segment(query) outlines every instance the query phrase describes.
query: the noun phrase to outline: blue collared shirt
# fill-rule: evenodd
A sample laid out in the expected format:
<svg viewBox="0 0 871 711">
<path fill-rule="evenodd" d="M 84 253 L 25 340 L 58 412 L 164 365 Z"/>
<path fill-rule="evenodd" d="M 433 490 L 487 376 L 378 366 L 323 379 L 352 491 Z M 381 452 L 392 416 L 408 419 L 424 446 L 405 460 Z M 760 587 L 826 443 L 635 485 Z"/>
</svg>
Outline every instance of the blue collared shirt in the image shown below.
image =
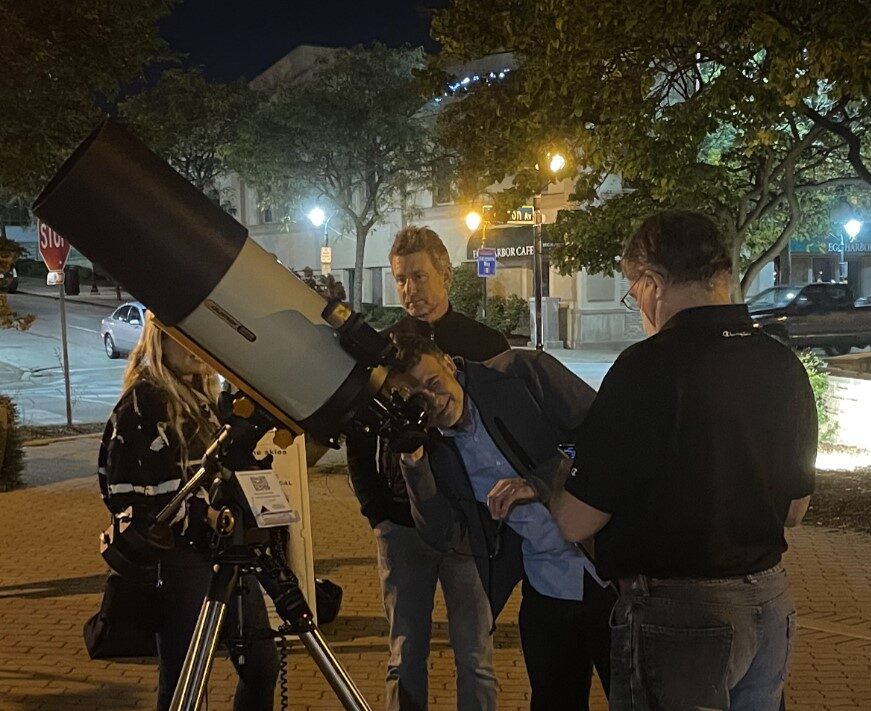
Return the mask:
<svg viewBox="0 0 871 711">
<path fill-rule="evenodd" d="M 577 548 L 563 538 L 553 517 L 543 504 L 535 502 L 514 506 L 505 522 L 522 537 L 522 551 L 525 574 L 536 591 L 543 595 L 560 599 L 583 600 L 583 586 L 585 569 L 603 587 L 607 585 L 596 575 L 593 564 Z M 476 500 L 486 505 L 488 493 L 499 480 L 519 476 L 496 445 L 483 425 L 477 408 L 466 392 L 463 421 L 470 423 L 465 427 L 442 430 L 443 434 L 453 439 L 466 468 Z"/>
</svg>

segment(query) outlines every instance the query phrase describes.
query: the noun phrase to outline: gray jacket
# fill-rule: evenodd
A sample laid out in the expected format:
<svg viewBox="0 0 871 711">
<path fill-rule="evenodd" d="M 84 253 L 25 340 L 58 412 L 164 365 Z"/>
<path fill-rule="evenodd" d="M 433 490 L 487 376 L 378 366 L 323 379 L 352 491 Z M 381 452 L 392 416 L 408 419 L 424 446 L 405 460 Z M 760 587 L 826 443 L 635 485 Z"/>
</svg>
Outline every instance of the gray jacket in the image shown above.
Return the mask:
<svg viewBox="0 0 871 711">
<path fill-rule="evenodd" d="M 571 461 L 558 449 L 561 444 L 574 444 L 586 414 L 595 396 L 595 391 L 547 353 L 514 350 L 499 355 L 485 363 L 457 361 L 465 376 L 465 392 L 478 408 L 483 425 L 496 445 L 520 476 L 532 485 L 543 501 L 562 486 L 571 469 Z M 509 526 L 499 526 L 490 516 L 485 506 L 476 501 L 466 469 L 452 441 L 433 430 L 423 458 L 413 466 L 401 465 L 408 489 L 414 521 L 423 539 L 439 550 L 473 555 L 495 619 L 523 574 L 521 539 Z"/>
</svg>

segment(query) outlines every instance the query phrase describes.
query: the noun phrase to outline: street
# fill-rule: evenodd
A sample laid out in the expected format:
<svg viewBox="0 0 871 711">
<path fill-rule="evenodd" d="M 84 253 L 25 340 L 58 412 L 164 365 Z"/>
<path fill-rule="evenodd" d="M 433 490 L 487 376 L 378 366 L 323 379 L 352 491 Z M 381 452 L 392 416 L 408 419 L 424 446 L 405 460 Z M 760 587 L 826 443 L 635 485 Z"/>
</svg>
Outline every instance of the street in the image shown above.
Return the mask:
<svg viewBox="0 0 871 711">
<path fill-rule="evenodd" d="M 66 419 L 61 343 L 59 299 L 20 293 L 8 295 L 9 307 L 20 313 L 34 314 L 38 318 L 27 332 L 8 330 L 0 331 L 0 393 L 11 396 L 18 406 L 21 423 L 28 425 L 64 424 Z M 126 362 L 122 359 L 111 360 L 106 357 L 99 335 L 100 321 L 117 307 L 118 303 L 105 288 L 99 298 L 107 300 L 105 305 L 86 304 L 77 298 L 66 298 L 73 423 L 100 422 L 106 420 L 120 393 L 120 384 Z M 592 387 L 597 390 L 620 349 L 603 345 L 601 349 L 579 350 L 564 349 L 548 351 Z M 39 286 L 40 293 L 48 290 L 44 286 Z"/>
<path fill-rule="evenodd" d="M 35 314 L 37 319 L 28 331 L 3 330 L 0 334 L 0 393 L 10 396 L 17 403 L 21 423 L 29 425 L 60 424 L 66 421 L 59 300 L 18 293 L 7 296 L 10 307 L 17 312 Z M 115 308 L 117 302 L 108 300 L 105 306 L 88 304 L 66 299 L 72 410 L 74 423 L 98 422 L 106 419 L 118 397 L 125 360 L 108 360 L 104 352 L 99 336 L 100 320 Z"/>
</svg>

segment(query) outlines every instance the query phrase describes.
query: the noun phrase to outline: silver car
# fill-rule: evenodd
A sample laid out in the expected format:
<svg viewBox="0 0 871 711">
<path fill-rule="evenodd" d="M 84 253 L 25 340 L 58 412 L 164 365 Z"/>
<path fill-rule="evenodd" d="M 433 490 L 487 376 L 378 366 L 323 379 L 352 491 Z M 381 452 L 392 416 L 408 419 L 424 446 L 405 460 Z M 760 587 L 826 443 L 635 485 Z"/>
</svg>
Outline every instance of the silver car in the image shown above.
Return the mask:
<svg viewBox="0 0 871 711">
<path fill-rule="evenodd" d="M 111 360 L 127 354 L 135 347 L 141 336 L 147 308 L 139 302 L 127 302 L 120 306 L 109 316 L 102 319 L 100 332 L 106 354 Z"/>
</svg>

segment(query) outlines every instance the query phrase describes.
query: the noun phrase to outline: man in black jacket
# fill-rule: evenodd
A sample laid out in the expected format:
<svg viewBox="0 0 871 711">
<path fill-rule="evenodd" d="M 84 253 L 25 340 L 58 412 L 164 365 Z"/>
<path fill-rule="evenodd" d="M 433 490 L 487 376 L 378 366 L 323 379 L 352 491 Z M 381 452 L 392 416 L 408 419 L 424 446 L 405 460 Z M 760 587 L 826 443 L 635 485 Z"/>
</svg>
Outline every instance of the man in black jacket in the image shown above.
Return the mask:
<svg viewBox="0 0 871 711">
<path fill-rule="evenodd" d="M 388 454 L 384 443 L 371 436 L 359 434 L 347 437 L 348 466 L 354 490 L 374 530 L 378 547 L 378 565 L 389 628 L 390 652 L 387 675 L 387 709 L 417 710 L 428 708 L 428 666 L 434 596 L 437 582 L 441 585 L 447 606 L 449 633 L 457 670 L 457 697 L 459 710 L 495 709 L 497 685 L 492 660 L 492 616 L 472 558 L 440 552 L 423 541 L 414 526 L 405 484 L 400 471 L 397 455 Z M 449 254 L 437 234 L 428 228 L 411 226 L 397 233 L 389 258 L 399 297 L 407 314 L 387 331 L 391 334 L 415 333 L 434 341 L 445 353 L 483 361 L 510 348 L 504 335 L 453 310 L 447 297 L 452 275 Z"/>
</svg>

